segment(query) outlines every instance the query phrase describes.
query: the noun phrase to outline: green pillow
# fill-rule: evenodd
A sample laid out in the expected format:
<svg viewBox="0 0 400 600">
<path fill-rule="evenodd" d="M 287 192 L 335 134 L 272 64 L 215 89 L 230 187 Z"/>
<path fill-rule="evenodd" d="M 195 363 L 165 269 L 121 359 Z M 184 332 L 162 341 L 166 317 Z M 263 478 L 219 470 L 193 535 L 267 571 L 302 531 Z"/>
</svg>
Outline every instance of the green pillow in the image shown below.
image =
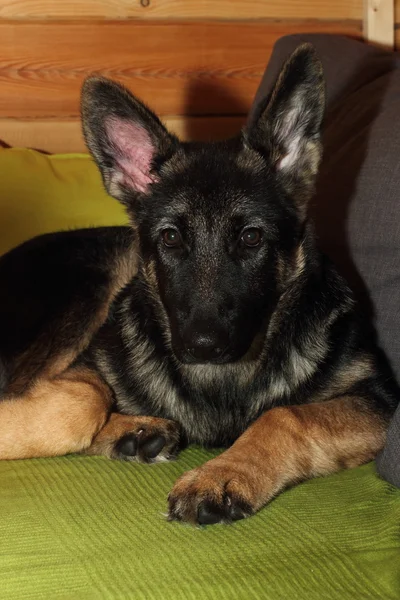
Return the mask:
<svg viewBox="0 0 400 600">
<path fill-rule="evenodd" d="M 373 463 L 339 474 L 307 482 L 284 493 L 254 517 L 229 526 L 217 525 L 201 529 L 165 521 L 166 498 L 175 480 L 181 473 L 202 463 L 216 454 L 197 448 L 189 448 L 173 463 L 147 466 L 113 461 L 100 457 L 69 456 L 60 458 L 0 462 L 0 599 L 80 599 L 229 600 L 234 599 L 309 600 L 400 599 L 400 492 L 378 478 Z M 0 243 L 1 253 L 36 234 L 68 228 L 126 223 L 126 217 L 121 207 L 104 193 L 97 170 L 87 156 L 46 156 L 29 150 L 1 150 Z"/>
<path fill-rule="evenodd" d="M 0 147 L 0 175 L 1 179 L 0 198 L 0 254 L 36 235 L 61 230 L 83 227 L 127 224 L 127 219 L 124 210 L 119 203 L 107 195 L 102 186 L 99 172 L 89 155 L 48 155 L 28 149 L 4 149 Z"/>
</svg>

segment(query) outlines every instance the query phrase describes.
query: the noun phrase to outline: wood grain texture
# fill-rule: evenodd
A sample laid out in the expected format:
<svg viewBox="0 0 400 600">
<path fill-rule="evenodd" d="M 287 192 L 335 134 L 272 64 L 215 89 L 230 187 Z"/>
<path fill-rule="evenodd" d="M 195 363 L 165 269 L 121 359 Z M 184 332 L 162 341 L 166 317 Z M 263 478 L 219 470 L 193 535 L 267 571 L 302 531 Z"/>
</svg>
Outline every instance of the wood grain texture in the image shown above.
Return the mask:
<svg viewBox="0 0 400 600">
<path fill-rule="evenodd" d="M 395 33 L 394 28 L 395 23 L 394 18 L 394 0 L 364 0 L 363 36 L 367 41 L 383 47 L 389 50 L 393 50 Z"/>
<path fill-rule="evenodd" d="M 52 153 L 87 152 L 81 131 L 81 125 L 79 120 L 36 119 L 30 120 L 6 119 L 0 119 L 0 142 L 13 147 L 29 147 Z M 232 136 L 239 132 L 245 121 L 245 117 L 194 117 L 166 116 L 163 120 L 169 130 L 177 135 L 183 140 L 192 140 L 205 141 L 222 139 Z"/>
<path fill-rule="evenodd" d="M 395 48 L 396 50 L 400 50 L 400 0 L 394 0 L 394 17 L 395 25 L 394 38 Z"/>
<path fill-rule="evenodd" d="M 200 18 L 230 20 L 277 18 L 298 19 L 329 19 L 333 20 L 362 19 L 362 0 L 338 0 L 334 1 L 306 0 L 302 2 L 298 0 L 150 0 L 142 4 L 139 0 L 70 0 L 66 1 L 58 0 L 0 0 L 0 18 L 105 18 L 164 19 L 171 18 L 196 19 Z"/>
<path fill-rule="evenodd" d="M 356 37 L 361 37 L 361 22 L 270 22 L 258 23 L 178 22 L 91 21 L 86 22 L 0 21 L 1 52 L 0 57 L 0 117 L 76 117 L 79 113 L 79 95 L 83 79 L 92 72 L 101 73 L 124 83 L 161 115 L 170 114 L 198 115 L 203 114 L 245 114 L 249 108 L 275 42 L 284 34 L 316 32 L 339 33 Z"/>
</svg>

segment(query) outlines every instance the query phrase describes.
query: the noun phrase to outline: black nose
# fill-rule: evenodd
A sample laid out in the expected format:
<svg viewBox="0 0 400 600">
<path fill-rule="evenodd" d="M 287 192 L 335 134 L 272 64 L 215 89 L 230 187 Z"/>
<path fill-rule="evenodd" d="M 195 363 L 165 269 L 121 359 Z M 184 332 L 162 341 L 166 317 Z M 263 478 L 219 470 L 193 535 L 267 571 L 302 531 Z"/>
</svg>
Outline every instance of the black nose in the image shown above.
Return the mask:
<svg viewBox="0 0 400 600">
<path fill-rule="evenodd" d="M 228 337 L 223 331 L 213 328 L 206 331 L 202 331 L 198 329 L 190 328 L 193 329 L 184 336 L 184 344 L 187 352 L 190 356 L 193 359 L 200 362 L 215 361 L 221 358 L 228 344 Z"/>
</svg>

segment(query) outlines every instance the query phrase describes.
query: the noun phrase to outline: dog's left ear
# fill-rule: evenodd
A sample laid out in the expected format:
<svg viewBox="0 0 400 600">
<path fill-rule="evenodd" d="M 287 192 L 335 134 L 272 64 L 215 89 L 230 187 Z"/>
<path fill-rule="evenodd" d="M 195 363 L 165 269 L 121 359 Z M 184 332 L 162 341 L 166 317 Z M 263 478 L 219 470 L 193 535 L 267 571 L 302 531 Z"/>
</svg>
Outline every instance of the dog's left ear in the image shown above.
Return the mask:
<svg viewBox="0 0 400 600">
<path fill-rule="evenodd" d="M 157 116 L 123 86 L 105 78 L 91 77 L 85 81 L 82 92 L 81 109 L 83 130 L 86 143 L 100 170 L 108 193 L 128 206 L 138 197 L 149 195 L 151 191 L 151 185 L 159 179 L 158 175 L 161 165 L 177 151 L 179 144 L 178 139 L 168 132 Z"/>
<path fill-rule="evenodd" d="M 259 107 L 244 133 L 245 144 L 256 150 L 272 164 L 286 191 L 303 211 L 314 188 L 315 180 L 322 154 L 320 139 L 325 100 L 322 66 L 313 47 L 309 43 L 298 47 L 285 64 L 270 95 Z"/>
</svg>

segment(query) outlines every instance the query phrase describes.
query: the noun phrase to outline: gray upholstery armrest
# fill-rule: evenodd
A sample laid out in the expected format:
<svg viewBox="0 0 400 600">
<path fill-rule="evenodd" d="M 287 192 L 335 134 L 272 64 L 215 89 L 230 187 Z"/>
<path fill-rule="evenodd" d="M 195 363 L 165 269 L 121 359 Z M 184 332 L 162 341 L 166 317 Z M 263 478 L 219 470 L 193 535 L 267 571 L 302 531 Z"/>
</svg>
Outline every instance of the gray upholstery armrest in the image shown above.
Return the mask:
<svg viewBox="0 0 400 600">
<path fill-rule="evenodd" d="M 321 35 L 295 35 L 282 38 L 277 42 L 270 62 L 256 96 L 249 119 L 259 101 L 268 94 L 283 61 L 301 43 L 310 42 L 314 45 L 323 64 L 326 79 L 327 109 L 324 131 L 324 155 L 317 187 L 315 202 L 311 208 L 322 248 L 328 253 L 352 285 L 366 309 L 374 320 L 380 345 L 388 359 L 395 377 L 400 381 L 400 53 L 388 53 L 360 42 L 339 36 Z M 400 485 L 400 410 L 389 431 L 387 446 L 377 462 L 381 474 L 391 482 Z"/>
</svg>

